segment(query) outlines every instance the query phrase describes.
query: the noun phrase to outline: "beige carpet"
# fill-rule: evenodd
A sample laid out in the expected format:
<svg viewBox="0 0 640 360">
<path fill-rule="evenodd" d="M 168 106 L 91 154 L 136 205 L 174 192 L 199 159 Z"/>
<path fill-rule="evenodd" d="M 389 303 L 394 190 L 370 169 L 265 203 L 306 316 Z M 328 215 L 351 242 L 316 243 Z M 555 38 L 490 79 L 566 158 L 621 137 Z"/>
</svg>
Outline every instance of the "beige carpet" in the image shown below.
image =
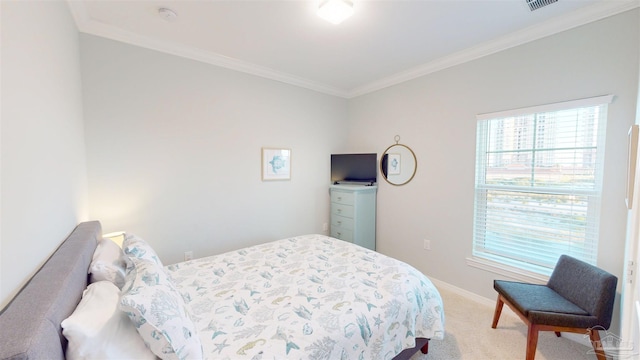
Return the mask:
<svg viewBox="0 0 640 360">
<path fill-rule="evenodd" d="M 505 304 L 497 329 L 492 329 L 491 326 L 494 310 L 493 306 L 479 303 L 447 290 L 439 289 L 443 299 L 445 311 L 445 326 L 446 332 L 444 340 L 431 340 L 429 347 L 429 354 L 423 355 L 419 352 L 413 356 L 410 360 L 453 360 L 457 359 L 472 360 L 524 360 L 526 345 L 526 326 Z M 569 360 L 596 359 L 593 349 L 589 347 L 563 337 L 557 338 L 553 332 L 540 332 L 535 360 Z"/>
</svg>

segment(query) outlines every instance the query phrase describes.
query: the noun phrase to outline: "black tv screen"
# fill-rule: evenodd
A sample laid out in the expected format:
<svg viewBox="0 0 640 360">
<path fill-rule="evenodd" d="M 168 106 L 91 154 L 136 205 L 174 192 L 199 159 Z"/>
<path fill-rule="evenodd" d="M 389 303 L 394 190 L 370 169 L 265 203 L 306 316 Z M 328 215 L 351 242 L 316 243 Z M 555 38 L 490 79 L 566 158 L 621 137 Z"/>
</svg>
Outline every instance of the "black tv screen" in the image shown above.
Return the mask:
<svg viewBox="0 0 640 360">
<path fill-rule="evenodd" d="M 336 184 L 350 182 L 377 183 L 377 153 L 359 153 L 357 154 L 331 154 L 331 183 Z"/>
</svg>

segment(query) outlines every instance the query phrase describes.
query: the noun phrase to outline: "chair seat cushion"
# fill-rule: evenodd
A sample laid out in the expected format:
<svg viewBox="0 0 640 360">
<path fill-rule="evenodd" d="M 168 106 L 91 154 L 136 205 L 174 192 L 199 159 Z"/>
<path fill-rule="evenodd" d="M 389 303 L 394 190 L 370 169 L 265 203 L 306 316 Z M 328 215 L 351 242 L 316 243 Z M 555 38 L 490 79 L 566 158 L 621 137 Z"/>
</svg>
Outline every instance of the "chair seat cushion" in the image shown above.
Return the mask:
<svg viewBox="0 0 640 360">
<path fill-rule="evenodd" d="M 494 289 L 515 307 L 533 323 L 538 324 L 561 326 L 566 326 L 569 322 L 574 324 L 577 318 L 585 317 L 580 322 L 587 326 L 591 323 L 590 319 L 595 320 L 588 312 L 569 301 L 545 285 L 531 284 L 500 280 L 494 280 Z"/>
</svg>

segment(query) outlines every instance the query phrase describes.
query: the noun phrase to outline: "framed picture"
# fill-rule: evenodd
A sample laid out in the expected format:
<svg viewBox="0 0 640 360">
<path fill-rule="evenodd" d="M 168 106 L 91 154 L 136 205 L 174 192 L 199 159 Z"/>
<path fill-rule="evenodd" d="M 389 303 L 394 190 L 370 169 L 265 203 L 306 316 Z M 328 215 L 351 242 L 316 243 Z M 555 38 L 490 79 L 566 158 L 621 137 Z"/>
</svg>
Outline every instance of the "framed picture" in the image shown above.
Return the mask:
<svg viewBox="0 0 640 360">
<path fill-rule="evenodd" d="M 638 145 L 639 129 L 639 125 L 632 125 L 628 133 L 628 153 L 627 176 L 626 201 L 627 208 L 632 209 L 634 193 L 635 177 L 637 169 L 636 168 L 637 163 Z"/>
<path fill-rule="evenodd" d="M 290 180 L 291 176 L 291 150 L 284 148 L 262 148 L 262 181 L 271 180 Z"/>
<path fill-rule="evenodd" d="M 397 153 L 390 153 L 389 155 L 388 153 L 387 172 L 388 175 L 399 175 L 401 172 L 401 154 Z"/>
</svg>

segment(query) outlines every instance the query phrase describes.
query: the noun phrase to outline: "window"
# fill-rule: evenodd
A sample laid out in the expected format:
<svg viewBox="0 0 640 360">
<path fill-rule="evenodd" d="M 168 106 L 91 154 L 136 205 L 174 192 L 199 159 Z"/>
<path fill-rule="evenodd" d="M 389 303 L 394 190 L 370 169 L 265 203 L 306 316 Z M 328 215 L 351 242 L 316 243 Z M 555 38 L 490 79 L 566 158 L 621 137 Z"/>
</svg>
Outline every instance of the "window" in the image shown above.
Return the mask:
<svg viewBox="0 0 640 360">
<path fill-rule="evenodd" d="M 473 256 L 538 274 L 549 275 L 561 254 L 567 254 L 592 264 L 596 264 L 597 254 L 600 204 L 602 183 L 607 104 L 611 102 L 612 95 L 478 116 L 477 134 Z"/>
</svg>

